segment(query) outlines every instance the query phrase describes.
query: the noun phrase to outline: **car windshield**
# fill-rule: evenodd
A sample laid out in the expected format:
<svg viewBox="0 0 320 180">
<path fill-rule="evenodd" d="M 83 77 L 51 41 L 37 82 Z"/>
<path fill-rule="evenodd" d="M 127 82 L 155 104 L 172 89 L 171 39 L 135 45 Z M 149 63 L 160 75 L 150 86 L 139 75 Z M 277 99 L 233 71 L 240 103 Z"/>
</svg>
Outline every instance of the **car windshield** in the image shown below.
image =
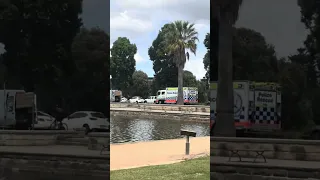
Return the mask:
<svg viewBox="0 0 320 180">
<path fill-rule="evenodd" d="M 94 113 L 90 113 L 92 117 L 99 118 L 106 118 L 103 113 L 95 112 Z"/>
</svg>

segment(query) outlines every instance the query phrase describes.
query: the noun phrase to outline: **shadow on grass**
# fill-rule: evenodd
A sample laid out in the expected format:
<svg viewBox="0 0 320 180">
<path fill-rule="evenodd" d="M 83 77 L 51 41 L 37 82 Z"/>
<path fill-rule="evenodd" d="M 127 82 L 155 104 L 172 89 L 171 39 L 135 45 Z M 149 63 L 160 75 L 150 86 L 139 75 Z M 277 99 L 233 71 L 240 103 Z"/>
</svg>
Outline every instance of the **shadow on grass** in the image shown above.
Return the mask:
<svg viewBox="0 0 320 180">
<path fill-rule="evenodd" d="M 190 180 L 194 179 L 201 180 L 206 180 L 210 179 L 210 156 L 203 157 L 189 160 L 178 163 L 165 165 L 151 166 L 131 169 L 111 171 L 110 179 L 115 180 L 165 180 Z"/>
</svg>

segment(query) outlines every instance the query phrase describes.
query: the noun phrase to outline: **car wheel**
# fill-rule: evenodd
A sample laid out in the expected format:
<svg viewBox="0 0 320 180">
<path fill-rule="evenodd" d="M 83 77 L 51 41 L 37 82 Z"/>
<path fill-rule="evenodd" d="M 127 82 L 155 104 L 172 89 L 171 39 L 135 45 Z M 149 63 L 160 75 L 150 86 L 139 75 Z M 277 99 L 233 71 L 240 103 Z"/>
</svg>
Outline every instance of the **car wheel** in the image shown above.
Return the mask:
<svg viewBox="0 0 320 180">
<path fill-rule="evenodd" d="M 144 103 L 147 103 L 147 101 L 144 101 Z"/>
<path fill-rule="evenodd" d="M 85 124 L 82 126 L 85 128 L 85 132 L 86 136 L 90 131 L 90 129 L 89 125 Z"/>
</svg>

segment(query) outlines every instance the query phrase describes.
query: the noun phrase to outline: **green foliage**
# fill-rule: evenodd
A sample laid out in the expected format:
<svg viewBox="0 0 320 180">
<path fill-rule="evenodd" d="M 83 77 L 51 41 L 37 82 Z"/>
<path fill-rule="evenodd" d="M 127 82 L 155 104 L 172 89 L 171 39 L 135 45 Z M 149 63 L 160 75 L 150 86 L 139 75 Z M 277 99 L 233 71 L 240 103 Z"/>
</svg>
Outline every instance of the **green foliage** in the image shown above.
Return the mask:
<svg viewBox="0 0 320 180">
<path fill-rule="evenodd" d="M 7 68 L 8 75 L 15 78 L 20 84 L 28 90 L 35 90 L 35 84 L 46 84 L 49 86 L 57 85 L 58 78 L 70 75 L 74 69 L 71 57 L 71 45 L 73 39 L 79 31 L 82 22 L 79 16 L 82 11 L 82 0 L 74 1 L 69 0 L 55 1 L 20 1 L 8 0 L 0 2 L 0 15 L 1 19 L 0 26 L 0 42 L 4 44 L 6 52 L 3 55 L 4 63 Z"/>
<path fill-rule="evenodd" d="M 135 44 L 131 44 L 128 38 L 124 37 L 120 37 L 113 43 L 113 47 L 111 48 L 110 69 L 110 74 L 112 77 L 112 84 L 115 89 L 118 89 L 123 91 L 124 95 L 128 95 L 129 91 L 130 91 L 129 88 L 132 82 L 132 76 L 135 71 L 135 66 L 136 60 L 135 62 L 134 56 L 137 52 L 137 48 Z"/>
<path fill-rule="evenodd" d="M 147 97 L 149 94 L 149 90 L 150 86 L 149 85 L 148 78 L 147 74 L 142 71 L 135 71 L 132 76 L 132 83 L 131 90 L 132 88 L 131 96 L 141 96 L 143 98 L 147 98 Z"/>
<path fill-rule="evenodd" d="M 205 78 L 208 79 L 210 78 L 210 33 L 208 33 L 205 38 L 204 42 L 203 42 L 205 46 L 207 49 L 207 51 L 204 58 L 203 59 L 204 68 L 206 71 Z M 218 67 L 214 65 L 213 65 L 213 67 Z"/>
<path fill-rule="evenodd" d="M 186 70 L 184 71 L 184 75 L 183 79 L 184 81 L 183 83 L 184 87 L 197 87 L 198 84 L 197 81 L 196 77 L 194 76 L 192 72 Z"/>
<path fill-rule="evenodd" d="M 173 55 L 169 55 L 164 42 L 165 35 L 169 29 L 168 27 L 169 25 L 168 23 L 161 28 L 157 37 L 153 42 L 151 47 L 149 48 L 148 52 L 150 59 L 153 63 L 153 69 L 155 73 L 154 78 L 153 85 L 152 85 L 154 94 L 157 90 L 161 89 L 163 89 L 166 87 L 175 87 L 177 86 L 178 70 L 173 60 Z"/>
<path fill-rule="evenodd" d="M 110 59 L 109 50 L 110 42 L 109 35 L 101 29 L 97 28 L 89 29 L 82 29 L 79 33 L 74 40 L 72 48 L 72 57 L 75 61 L 76 69 L 72 76 L 70 76 L 65 86 L 65 96 L 72 95 L 68 102 L 70 103 L 70 107 L 76 107 L 79 111 L 80 109 L 87 110 L 94 110 L 102 112 L 106 112 L 108 111 L 105 107 L 105 103 L 109 101 L 109 95 L 108 91 L 110 86 L 109 81 L 110 74 L 109 71 L 109 57 Z"/>
</svg>

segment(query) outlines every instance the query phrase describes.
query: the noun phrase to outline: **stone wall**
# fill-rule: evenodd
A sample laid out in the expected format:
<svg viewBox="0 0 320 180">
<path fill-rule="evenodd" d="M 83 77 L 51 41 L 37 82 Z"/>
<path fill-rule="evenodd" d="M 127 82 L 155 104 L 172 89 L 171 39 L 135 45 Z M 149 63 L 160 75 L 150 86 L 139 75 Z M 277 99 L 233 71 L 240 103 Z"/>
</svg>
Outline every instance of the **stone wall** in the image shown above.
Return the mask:
<svg viewBox="0 0 320 180">
<path fill-rule="evenodd" d="M 45 130 L 1 130 L 0 133 L 0 145 L 3 146 L 30 146 L 41 145 L 39 146 L 48 145 L 52 145 L 56 143 L 56 140 L 58 136 L 70 136 L 78 134 L 78 132 L 66 131 Z"/>
<path fill-rule="evenodd" d="M 151 119 L 149 118 L 156 119 L 160 119 L 179 120 L 189 121 L 200 122 L 209 123 L 210 114 L 206 115 L 205 115 L 186 113 L 171 113 L 161 112 L 141 111 L 136 111 L 118 110 L 110 110 L 111 116 L 129 117 L 132 118 L 146 118 Z"/>
<path fill-rule="evenodd" d="M 110 138 L 110 133 L 94 132 L 90 133 L 88 135 L 89 142 L 88 143 L 88 149 L 91 150 L 102 150 L 100 149 L 105 148 L 105 150 L 109 150 Z"/>
<path fill-rule="evenodd" d="M 171 111 L 175 111 L 192 112 L 205 112 L 210 113 L 210 106 L 194 105 L 163 105 L 147 104 L 123 103 L 111 103 L 110 106 L 112 108 L 136 108 L 150 110 L 154 110 Z"/>
<path fill-rule="evenodd" d="M 104 180 L 109 178 L 109 164 L 110 158 L 106 156 L 89 157 L 83 156 L 58 155 L 34 154 L 3 152 L 1 152 L 0 159 L 0 178 L 4 177 L 8 180 L 17 180 L 21 179 L 26 180 L 54 180 L 58 179 L 63 180 L 75 179 L 80 180 L 84 179 L 97 180 Z"/>
<path fill-rule="evenodd" d="M 211 143 L 210 145 L 211 153 L 218 156 L 229 156 L 229 149 L 263 149 L 267 151 L 264 154 L 266 158 L 272 159 L 295 160 L 320 161 L 320 141 L 310 140 L 304 140 L 282 139 L 274 139 L 252 138 L 238 138 L 216 137 L 211 137 Z M 252 152 L 239 152 L 244 157 L 254 157 L 256 154 Z"/>
<path fill-rule="evenodd" d="M 264 166 L 240 164 L 225 163 L 223 164 L 215 163 L 211 163 L 211 180 L 243 180 L 249 179 L 260 180 L 303 180 L 307 179 L 318 180 L 320 179 L 320 169 L 312 168 L 296 168 Z"/>
</svg>

